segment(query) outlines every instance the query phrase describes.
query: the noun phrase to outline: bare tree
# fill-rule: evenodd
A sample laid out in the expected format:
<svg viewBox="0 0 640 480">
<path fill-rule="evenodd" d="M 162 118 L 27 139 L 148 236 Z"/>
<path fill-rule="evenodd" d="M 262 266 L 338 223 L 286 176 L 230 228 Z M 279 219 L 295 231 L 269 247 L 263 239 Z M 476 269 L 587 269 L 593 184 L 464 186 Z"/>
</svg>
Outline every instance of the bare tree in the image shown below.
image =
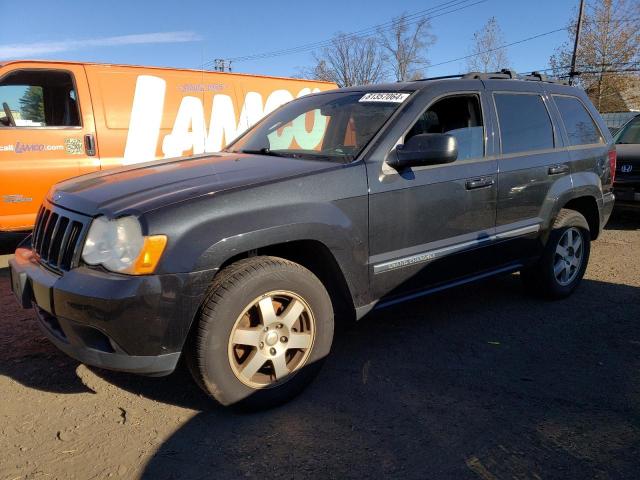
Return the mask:
<svg viewBox="0 0 640 480">
<path fill-rule="evenodd" d="M 405 81 L 421 77 L 422 69 L 427 67 L 429 63 L 427 58 L 428 50 L 435 42 L 436 38 L 431 32 L 431 25 L 428 19 L 424 17 L 417 20 L 409 20 L 406 13 L 393 19 L 390 28 L 378 28 L 378 41 L 385 54 L 385 62 L 391 69 L 397 81 Z"/>
<path fill-rule="evenodd" d="M 585 89 L 598 110 L 602 112 L 619 111 L 626 108 L 622 99 L 638 80 L 637 70 L 640 63 L 640 4 L 635 0 L 592 0 L 587 2 L 583 21 L 582 32 L 577 54 L 577 69 L 580 73 L 577 83 Z M 570 70 L 571 58 L 576 27 L 575 19 L 568 25 L 569 39 L 557 49 L 550 62 L 555 74 L 561 76 L 567 76 Z"/>
<path fill-rule="evenodd" d="M 326 60 L 318 58 L 314 55 L 314 59 L 316 62 L 316 64 L 310 67 L 298 67 L 298 71 L 294 76 L 294 78 L 311 79 L 326 81 L 334 81 L 333 76 L 326 64 Z"/>
<path fill-rule="evenodd" d="M 471 52 L 472 57 L 467 60 L 467 67 L 469 71 L 482 72 L 495 72 L 508 67 L 509 61 L 506 51 L 501 46 L 505 43 L 502 31 L 495 17 L 491 17 L 481 29 L 474 33 Z"/>
<path fill-rule="evenodd" d="M 373 38 L 361 37 L 339 33 L 332 38 L 330 45 L 313 54 L 315 65 L 310 68 L 304 68 L 300 71 L 302 76 L 334 82 L 340 87 L 370 84 L 380 82 L 383 78 L 383 61 L 379 47 Z"/>
</svg>

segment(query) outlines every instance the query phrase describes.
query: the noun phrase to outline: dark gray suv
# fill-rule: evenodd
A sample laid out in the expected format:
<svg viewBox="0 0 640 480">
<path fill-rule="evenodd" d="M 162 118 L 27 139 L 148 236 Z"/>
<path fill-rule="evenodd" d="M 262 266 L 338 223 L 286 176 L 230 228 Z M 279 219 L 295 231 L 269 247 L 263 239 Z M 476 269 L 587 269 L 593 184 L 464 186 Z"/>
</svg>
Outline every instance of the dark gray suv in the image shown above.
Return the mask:
<svg viewBox="0 0 640 480">
<path fill-rule="evenodd" d="M 613 208 L 612 175 L 616 168 L 612 137 L 583 91 L 537 76 L 519 77 L 508 71 L 337 90 L 299 98 L 270 114 L 220 153 L 149 163 L 81 177 L 54 186 L 41 208 L 29 247 L 19 248 L 10 264 L 13 291 L 24 308 L 34 307 L 44 332 L 62 351 L 90 365 L 151 375 L 172 373 L 182 355 L 200 386 L 222 404 L 255 407 L 274 405 L 295 395 L 310 381 L 331 349 L 335 318 L 362 318 L 367 312 L 489 276 L 519 271 L 527 289 L 558 299 L 569 295 L 579 284 L 587 266 L 591 241 L 598 237 Z"/>
</svg>

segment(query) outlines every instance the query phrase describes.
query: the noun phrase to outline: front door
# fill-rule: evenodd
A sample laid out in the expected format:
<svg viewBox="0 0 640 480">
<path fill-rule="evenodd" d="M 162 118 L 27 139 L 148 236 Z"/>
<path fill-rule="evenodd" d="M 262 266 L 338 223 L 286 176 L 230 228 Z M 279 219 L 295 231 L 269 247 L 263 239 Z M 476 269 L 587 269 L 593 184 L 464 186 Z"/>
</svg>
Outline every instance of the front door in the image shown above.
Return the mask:
<svg viewBox="0 0 640 480">
<path fill-rule="evenodd" d="M 62 180 L 99 169 L 94 122 L 85 74 L 82 66 L 68 65 L 61 69 L 32 68 L 26 64 L 3 74 L 0 78 L 0 185 L 0 231 L 30 229 L 33 225 L 39 206 L 52 185 Z"/>
<path fill-rule="evenodd" d="M 482 83 L 476 80 L 460 80 L 457 91 L 452 91 L 450 81 L 445 85 L 436 84 L 414 95 L 398 124 L 393 127 L 391 135 L 395 135 L 386 155 L 394 155 L 397 145 L 404 143 L 410 136 L 423 133 L 449 133 L 457 139 L 458 159 L 452 163 L 409 168 L 399 171 L 390 168 L 381 157 L 369 160 L 367 164 L 370 190 L 369 202 L 370 242 L 370 276 L 374 298 L 393 298 L 420 291 L 436 283 L 445 282 L 490 268 L 491 260 L 479 253 L 490 241 L 494 232 L 496 209 L 496 187 L 497 161 L 491 158 L 493 144 L 487 134 L 487 100 Z"/>
</svg>

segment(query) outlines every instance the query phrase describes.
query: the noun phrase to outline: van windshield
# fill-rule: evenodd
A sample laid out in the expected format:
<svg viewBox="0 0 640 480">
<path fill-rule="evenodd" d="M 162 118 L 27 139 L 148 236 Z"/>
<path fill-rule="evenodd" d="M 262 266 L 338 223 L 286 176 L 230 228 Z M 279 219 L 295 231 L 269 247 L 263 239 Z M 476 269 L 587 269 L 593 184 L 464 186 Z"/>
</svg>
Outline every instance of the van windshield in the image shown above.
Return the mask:
<svg viewBox="0 0 640 480">
<path fill-rule="evenodd" d="M 409 93 L 395 92 L 391 93 L 379 92 L 334 92 L 303 97 L 285 105 L 269 115 L 228 147 L 225 151 L 235 153 L 257 153 L 267 155 L 346 162 L 353 161 L 394 112 L 408 97 Z"/>
</svg>

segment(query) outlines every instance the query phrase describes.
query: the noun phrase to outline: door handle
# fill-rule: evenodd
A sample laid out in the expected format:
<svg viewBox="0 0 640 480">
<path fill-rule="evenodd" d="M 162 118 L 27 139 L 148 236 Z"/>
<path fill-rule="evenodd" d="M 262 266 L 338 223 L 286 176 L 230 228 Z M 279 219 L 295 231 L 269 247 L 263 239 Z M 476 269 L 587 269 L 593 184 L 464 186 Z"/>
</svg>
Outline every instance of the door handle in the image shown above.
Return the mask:
<svg viewBox="0 0 640 480">
<path fill-rule="evenodd" d="M 494 179 L 490 177 L 480 177 L 477 178 L 466 180 L 465 185 L 466 189 L 469 190 L 488 187 L 494 185 Z"/>
<path fill-rule="evenodd" d="M 569 166 L 565 164 L 560 164 L 562 165 L 556 165 L 549 167 L 548 172 L 549 175 L 554 175 L 561 174 L 569 172 Z"/>
<path fill-rule="evenodd" d="M 85 134 L 84 139 L 84 143 L 85 151 L 88 156 L 94 156 L 96 155 L 96 151 L 95 138 L 93 134 Z"/>
</svg>

